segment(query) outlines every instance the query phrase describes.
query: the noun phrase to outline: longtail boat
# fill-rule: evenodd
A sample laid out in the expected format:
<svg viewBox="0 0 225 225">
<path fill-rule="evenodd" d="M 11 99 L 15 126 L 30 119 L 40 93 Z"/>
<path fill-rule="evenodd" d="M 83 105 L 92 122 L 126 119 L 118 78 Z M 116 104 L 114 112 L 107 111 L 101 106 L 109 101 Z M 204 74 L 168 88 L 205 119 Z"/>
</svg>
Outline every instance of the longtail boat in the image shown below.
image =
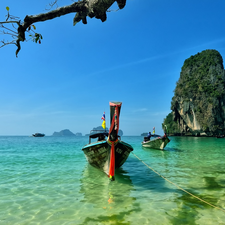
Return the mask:
<svg viewBox="0 0 225 225">
<path fill-rule="evenodd" d="M 146 137 L 144 137 L 144 141 L 142 142 L 142 146 L 147 148 L 151 148 L 163 150 L 170 141 L 170 139 L 165 135 L 163 136 L 155 135 L 150 136 L 154 138 L 155 139 L 150 139 L 150 140 Z"/>
<path fill-rule="evenodd" d="M 41 133 L 40 133 L 36 133 L 31 135 L 34 137 L 44 137 L 46 135 Z"/>
<path fill-rule="evenodd" d="M 115 169 L 120 168 L 124 164 L 133 148 L 132 146 L 122 141 L 120 136 L 118 135 L 119 127 L 119 119 L 122 102 L 110 102 L 110 128 L 108 133 L 104 132 L 92 134 L 89 137 L 89 143 L 82 148 L 82 150 L 85 154 L 86 158 L 90 165 L 103 171 L 112 181 L 115 180 Z M 98 138 L 97 141 L 91 142 L 91 140 Z"/>
</svg>

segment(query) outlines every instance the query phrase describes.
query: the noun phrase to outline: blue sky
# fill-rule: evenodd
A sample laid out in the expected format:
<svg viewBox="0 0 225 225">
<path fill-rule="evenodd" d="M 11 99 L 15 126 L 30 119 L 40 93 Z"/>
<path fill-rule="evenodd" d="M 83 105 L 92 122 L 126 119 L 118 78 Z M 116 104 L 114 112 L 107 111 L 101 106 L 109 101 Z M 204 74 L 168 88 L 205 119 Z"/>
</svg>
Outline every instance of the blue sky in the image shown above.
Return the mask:
<svg viewBox="0 0 225 225">
<path fill-rule="evenodd" d="M 52 135 L 54 131 L 60 131 L 64 129 L 70 129 L 73 133 L 80 132 L 85 136 L 92 128 L 102 125 L 101 117 L 104 111 L 106 112 L 106 126 L 109 127 L 109 101 L 122 101 L 120 120 L 120 127 L 126 135 L 139 135 L 144 132 L 152 131 L 152 127 L 156 127 L 156 133 L 163 134 L 161 126 L 164 118 L 171 112 L 170 107 L 174 89 L 179 78 L 184 60 L 206 49 L 216 49 L 225 59 L 225 12 L 225 0 L 219 0 L 141 0 L 127 0 L 126 6 L 123 10 L 113 11 L 107 14 L 107 21 L 103 23 L 99 20 L 88 18 L 88 25 L 79 23 L 74 27 L 72 23 L 74 14 L 68 15 L 45 22 L 36 23 L 37 31 L 43 35 L 42 44 L 36 44 L 31 41 L 22 43 L 22 48 L 17 59 L 15 55 L 16 47 L 13 45 L 0 48 L 0 60 L 1 64 L 0 81 L 0 135 L 30 135 L 36 132 L 42 132 L 48 135 Z M 32 15 L 42 13 L 50 1 L 44 0 L 35 1 L 23 0 L 19 1 L 11 0 L 0 0 L 0 20 L 4 22 L 6 13 L 6 6 L 10 6 L 10 13 L 23 19 L 27 14 Z M 59 5 L 71 4 L 69 0 L 60 0 Z M 112 9 L 116 10 L 118 5 L 113 5 Z M 1 40 L 6 37 L 0 35 Z"/>
</svg>

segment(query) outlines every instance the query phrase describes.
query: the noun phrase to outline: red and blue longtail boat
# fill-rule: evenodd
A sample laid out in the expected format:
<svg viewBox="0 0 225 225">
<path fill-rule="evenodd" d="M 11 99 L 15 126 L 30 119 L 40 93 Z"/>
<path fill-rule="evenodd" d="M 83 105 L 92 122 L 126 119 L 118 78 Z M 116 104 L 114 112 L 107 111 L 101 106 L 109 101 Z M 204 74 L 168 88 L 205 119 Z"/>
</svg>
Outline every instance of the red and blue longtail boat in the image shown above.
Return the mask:
<svg viewBox="0 0 225 225">
<path fill-rule="evenodd" d="M 89 137 L 89 144 L 85 145 L 82 149 L 86 157 L 86 158 L 90 165 L 101 170 L 108 175 L 111 181 L 115 180 L 115 170 L 123 165 L 127 159 L 131 151 L 133 151 L 133 147 L 130 145 L 122 141 L 120 136 L 118 135 L 119 127 L 119 119 L 122 102 L 110 102 L 110 128 L 108 134 L 106 131 L 98 133 L 91 134 Z M 95 139 L 98 138 L 96 142 L 91 142 L 91 139 Z"/>
</svg>

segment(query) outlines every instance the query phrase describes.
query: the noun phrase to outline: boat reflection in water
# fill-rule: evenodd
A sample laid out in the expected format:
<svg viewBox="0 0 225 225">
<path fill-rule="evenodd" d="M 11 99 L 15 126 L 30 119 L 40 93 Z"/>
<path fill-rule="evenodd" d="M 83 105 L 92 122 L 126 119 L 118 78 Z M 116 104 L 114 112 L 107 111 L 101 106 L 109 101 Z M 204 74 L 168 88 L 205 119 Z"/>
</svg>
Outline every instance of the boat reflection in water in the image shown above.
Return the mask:
<svg viewBox="0 0 225 225">
<path fill-rule="evenodd" d="M 120 168 L 116 171 L 116 175 L 117 179 L 112 183 L 109 179 L 105 179 L 105 176 L 102 176 L 103 172 L 87 164 L 86 168 L 84 169 L 82 178 L 80 180 L 82 185 L 79 192 L 83 194 L 84 199 L 80 201 L 84 203 L 89 203 L 93 204 L 95 208 L 106 210 L 105 212 L 109 212 L 111 216 L 111 214 L 118 214 L 126 216 L 133 205 L 136 199 L 136 198 L 130 196 L 132 190 L 134 190 L 134 187 L 130 178 L 127 173 L 124 169 Z M 101 221 L 96 221 L 96 218 L 92 218 L 93 221 L 98 222 L 103 222 Z M 108 218 L 107 221 L 115 220 L 112 218 Z"/>
</svg>

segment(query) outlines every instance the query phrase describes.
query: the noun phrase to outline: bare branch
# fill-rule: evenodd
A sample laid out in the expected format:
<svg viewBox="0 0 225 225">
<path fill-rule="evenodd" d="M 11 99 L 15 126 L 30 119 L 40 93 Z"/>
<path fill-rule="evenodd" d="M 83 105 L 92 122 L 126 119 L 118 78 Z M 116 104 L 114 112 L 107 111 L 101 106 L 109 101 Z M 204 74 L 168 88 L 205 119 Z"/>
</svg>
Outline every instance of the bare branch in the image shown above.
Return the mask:
<svg viewBox="0 0 225 225">
<path fill-rule="evenodd" d="M 46 11 L 47 10 L 51 10 L 55 5 L 57 9 L 58 7 L 58 3 L 57 5 L 58 1 L 59 0 L 54 0 L 53 2 L 49 3 L 50 8 L 48 9 L 46 7 Z"/>
<path fill-rule="evenodd" d="M 17 35 L 17 32 L 10 29 L 9 28 L 2 25 L 0 25 L 0 27 L 5 28 L 3 29 L 9 30 L 9 31 L 14 33 L 14 35 Z M 2 32 L 5 34 L 6 34 L 4 31 Z"/>
<path fill-rule="evenodd" d="M 18 20 L 19 18 L 20 17 L 13 16 L 9 14 L 9 10 L 6 16 L 6 21 L 10 20 L 8 19 L 13 20 Z"/>
<path fill-rule="evenodd" d="M 7 22 L 10 18 L 10 16 L 9 11 L 6 16 L 6 20 Z"/>
<path fill-rule="evenodd" d="M 7 42 L 6 43 L 3 39 L 3 41 L 1 41 L 2 45 L 0 47 L 1 48 L 7 45 L 12 44 L 16 44 L 15 41 Z"/>
<path fill-rule="evenodd" d="M 11 24 L 15 23 L 19 25 L 19 22 L 17 21 L 2 21 L 4 22 L 0 22 L 0 24 Z"/>
<path fill-rule="evenodd" d="M 2 30 L 0 34 L 3 35 L 9 35 L 13 38 L 16 39 L 17 37 L 17 35 L 7 32 L 3 31 Z M 1 40 L 1 42 L 2 42 L 2 41 Z"/>
</svg>

